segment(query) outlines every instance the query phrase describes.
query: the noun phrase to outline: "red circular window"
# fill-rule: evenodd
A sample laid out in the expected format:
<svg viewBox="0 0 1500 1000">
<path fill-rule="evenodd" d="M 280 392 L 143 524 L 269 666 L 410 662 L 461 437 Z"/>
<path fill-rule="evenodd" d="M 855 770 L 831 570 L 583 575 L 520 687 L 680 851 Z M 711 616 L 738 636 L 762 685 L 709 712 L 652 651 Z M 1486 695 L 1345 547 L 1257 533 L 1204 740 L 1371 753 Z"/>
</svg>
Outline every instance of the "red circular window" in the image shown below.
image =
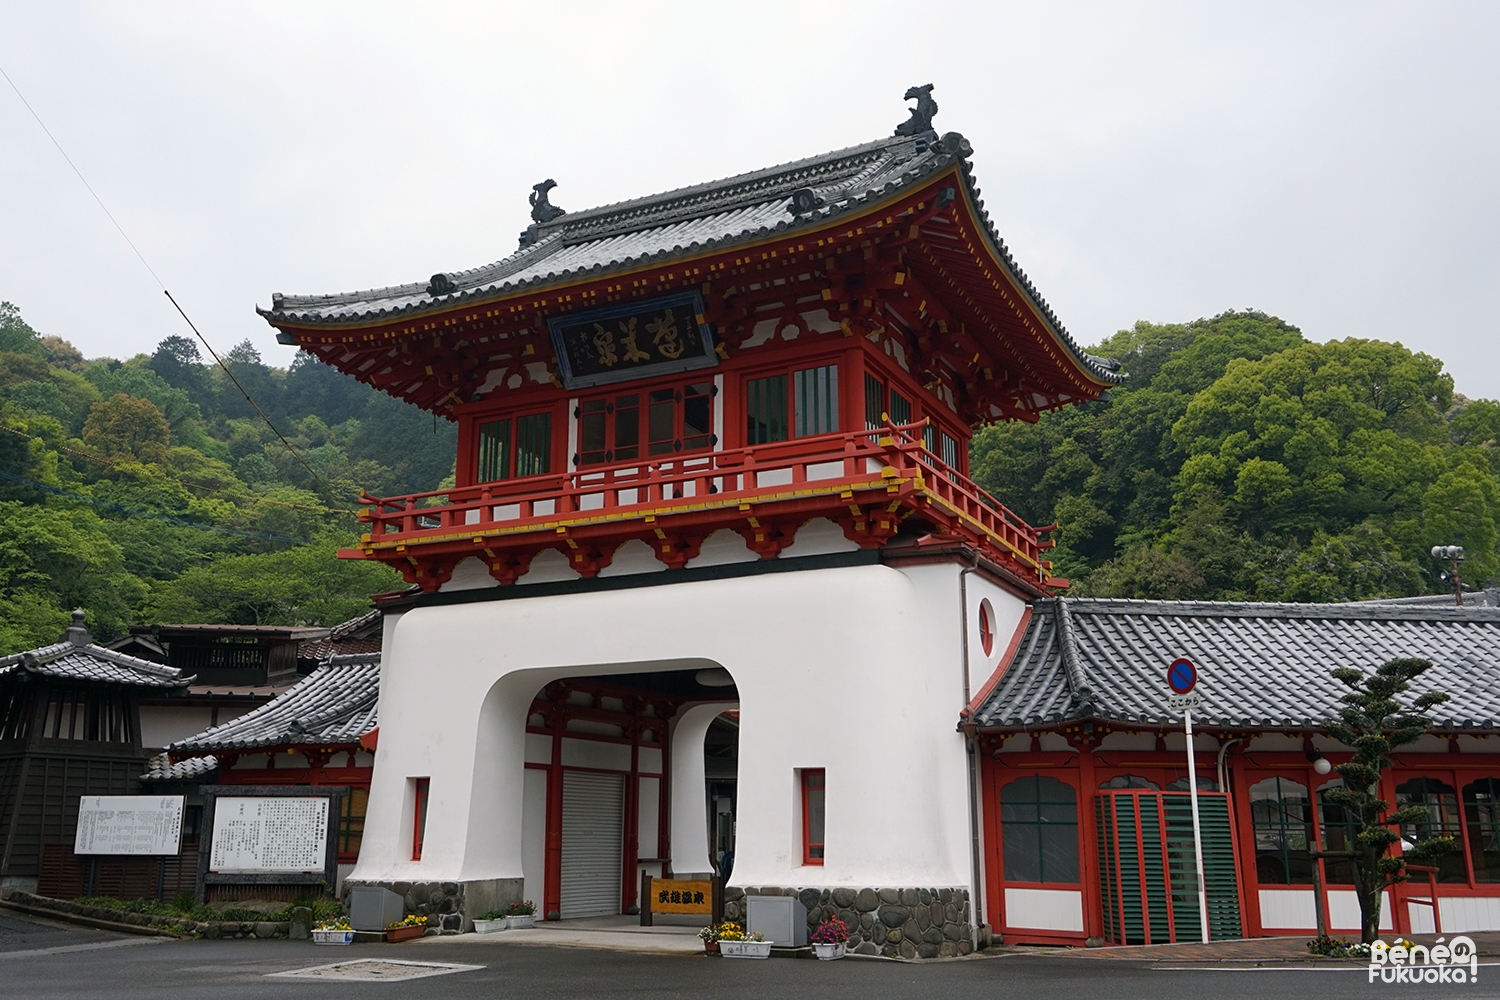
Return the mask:
<svg viewBox="0 0 1500 1000">
<path fill-rule="evenodd" d="M 992 654 L 994 645 L 993 615 L 990 603 L 986 598 L 979 603 L 979 629 L 982 649 L 986 658 Z"/>
</svg>

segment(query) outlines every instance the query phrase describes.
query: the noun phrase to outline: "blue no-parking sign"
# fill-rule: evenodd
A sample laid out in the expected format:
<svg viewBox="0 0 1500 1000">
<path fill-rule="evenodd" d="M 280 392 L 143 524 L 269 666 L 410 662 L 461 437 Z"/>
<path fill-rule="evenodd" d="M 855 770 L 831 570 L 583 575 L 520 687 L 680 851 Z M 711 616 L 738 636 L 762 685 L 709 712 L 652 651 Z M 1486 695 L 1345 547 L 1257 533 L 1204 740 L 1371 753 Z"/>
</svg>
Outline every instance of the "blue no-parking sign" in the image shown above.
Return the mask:
<svg viewBox="0 0 1500 1000">
<path fill-rule="evenodd" d="M 1173 661 L 1170 665 L 1167 672 L 1167 681 L 1173 692 L 1180 695 L 1189 694 L 1194 688 L 1197 681 L 1197 671 L 1193 662 L 1184 656 Z"/>
</svg>

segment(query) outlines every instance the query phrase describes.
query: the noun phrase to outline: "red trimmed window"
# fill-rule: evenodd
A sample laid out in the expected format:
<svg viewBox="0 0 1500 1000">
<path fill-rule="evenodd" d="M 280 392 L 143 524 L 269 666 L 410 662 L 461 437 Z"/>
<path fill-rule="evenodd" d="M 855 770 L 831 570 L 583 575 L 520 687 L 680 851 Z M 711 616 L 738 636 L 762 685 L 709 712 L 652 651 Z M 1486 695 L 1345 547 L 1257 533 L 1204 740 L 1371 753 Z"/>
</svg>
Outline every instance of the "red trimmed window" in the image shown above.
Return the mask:
<svg viewBox="0 0 1500 1000">
<path fill-rule="evenodd" d="M 412 860 L 420 860 L 422 856 L 428 805 L 430 778 L 416 778 L 415 784 L 413 843 Z"/>
<path fill-rule="evenodd" d="M 801 783 L 803 830 L 803 864 L 808 865 L 824 865 L 825 811 L 825 770 L 820 768 L 801 770 Z"/>
<path fill-rule="evenodd" d="M 678 453 L 705 450 L 718 443 L 713 431 L 713 398 L 717 390 L 710 380 L 643 391 L 637 390 L 584 401 L 577 410 L 578 438 L 574 464 L 584 466 L 665 457 Z"/>
<path fill-rule="evenodd" d="M 987 657 L 991 656 L 994 646 L 994 633 L 991 606 L 987 599 L 982 599 L 979 605 L 979 632 L 983 654 Z"/>
</svg>

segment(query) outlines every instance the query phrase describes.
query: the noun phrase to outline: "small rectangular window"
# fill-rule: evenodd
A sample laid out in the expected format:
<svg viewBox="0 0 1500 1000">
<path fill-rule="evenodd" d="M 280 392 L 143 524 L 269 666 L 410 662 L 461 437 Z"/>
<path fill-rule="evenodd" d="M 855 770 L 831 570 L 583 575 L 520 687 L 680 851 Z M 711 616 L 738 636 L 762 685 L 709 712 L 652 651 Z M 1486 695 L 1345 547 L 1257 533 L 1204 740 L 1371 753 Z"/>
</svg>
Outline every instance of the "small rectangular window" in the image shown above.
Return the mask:
<svg viewBox="0 0 1500 1000">
<path fill-rule="evenodd" d="M 880 428 L 884 422 L 883 417 L 885 413 L 884 388 L 881 382 L 873 375 L 866 373 L 864 378 L 865 392 L 865 413 L 866 429 L 872 430 Z"/>
<path fill-rule="evenodd" d="M 684 451 L 700 450 L 711 447 L 715 441 L 713 434 L 713 383 L 706 382 L 686 385 L 683 390 L 683 415 L 682 446 Z"/>
<path fill-rule="evenodd" d="M 795 374 L 795 435 L 801 437 L 835 432 L 839 430 L 838 407 L 838 369 L 835 364 L 812 369 L 799 370 Z"/>
<path fill-rule="evenodd" d="M 751 445 L 787 440 L 788 435 L 787 375 L 776 375 L 770 377 L 748 380 L 745 384 L 747 424 L 746 443 Z"/>
<path fill-rule="evenodd" d="M 508 460 L 510 451 L 511 423 L 509 419 L 484 422 L 479 428 L 479 443 L 478 482 L 490 482 L 504 480 L 509 478 Z"/>
<path fill-rule="evenodd" d="M 801 770 L 804 857 L 802 862 L 806 865 L 823 865 L 825 854 L 825 829 L 826 825 L 825 802 L 825 770 L 820 768 Z"/>
<path fill-rule="evenodd" d="M 342 798 L 339 832 L 338 854 L 356 859 L 360 849 L 369 794 L 367 789 L 351 788 L 350 793 Z"/>
<path fill-rule="evenodd" d="M 422 856 L 428 805 L 430 778 L 414 778 L 414 814 L 412 860 L 421 860 Z"/>
<path fill-rule="evenodd" d="M 897 425 L 906 425 L 912 423 L 912 403 L 894 389 L 890 391 L 889 412 L 892 422 Z"/>
<path fill-rule="evenodd" d="M 516 439 L 514 473 L 516 477 L 546 474 L 550 472 L 551 448 L 551 428 L 552 416 L 550 412 L 521 416 L 516 422 Z"/>
</svg>

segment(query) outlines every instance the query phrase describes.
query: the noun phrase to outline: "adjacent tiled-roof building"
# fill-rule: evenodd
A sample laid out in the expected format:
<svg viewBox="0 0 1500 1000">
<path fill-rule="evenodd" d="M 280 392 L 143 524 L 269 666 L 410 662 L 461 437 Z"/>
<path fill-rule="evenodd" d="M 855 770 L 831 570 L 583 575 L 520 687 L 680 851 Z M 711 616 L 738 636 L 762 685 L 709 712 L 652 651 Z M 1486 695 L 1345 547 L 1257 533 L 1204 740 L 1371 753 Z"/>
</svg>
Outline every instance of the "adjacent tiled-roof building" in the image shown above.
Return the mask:
<svg viewBox="0 0 1500 1000">
<path fill-rule="evenodd" d="M 1395 657 L 1425 657 L 1435 665 L 1412 684 L 1415 691 L 1446 690 L 1452 699 L 1433 711 L 1435 727 L 1446 730 L 1491 730 L 1500 728 L 1500 608 L 1363 603 L 1326 605 L 1155 601 L 1063 598 L 1036 602 L 1013 656 L 973 716 L 981 729 L 1014 730 L 1086 719 L 1155 725 L 1181 718 L 1168 710 L 1167 665 L 1180 656 L 1196 663 L 1203 705 L 1195 713 L 1196 724 L 1247 729 L 1313 728 L 1334 715 L 1346 687 L 1329 675 L 1333 667 L 1348 666 L 1370 672 Z"/>
</svg>

